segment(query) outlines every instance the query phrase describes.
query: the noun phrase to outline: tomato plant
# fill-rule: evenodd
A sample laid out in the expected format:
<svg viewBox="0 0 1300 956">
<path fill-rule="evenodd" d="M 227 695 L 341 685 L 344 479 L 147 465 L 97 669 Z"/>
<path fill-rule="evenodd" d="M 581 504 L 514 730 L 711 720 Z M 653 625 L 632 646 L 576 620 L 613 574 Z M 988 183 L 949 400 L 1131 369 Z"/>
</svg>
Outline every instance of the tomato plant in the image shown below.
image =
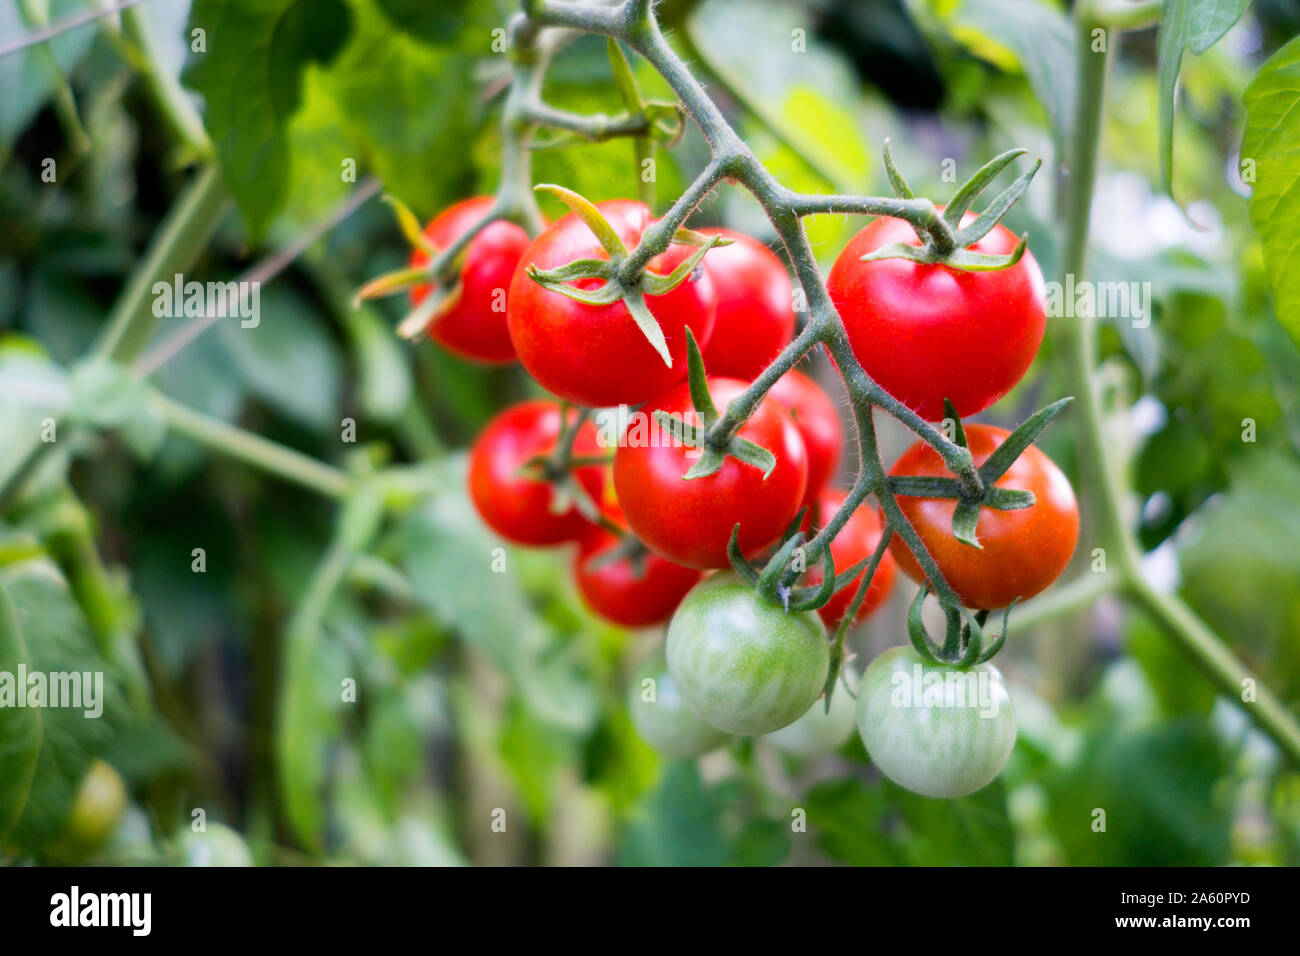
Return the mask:
<svg viewBox="0 0 1300 956">
<path fill-rule="evenodd" d="M 666 642 L 668 670 L 688 707 L 710 725 L 742 735 L 766 734 L 792 723 L 809 709 L 821 692 L 830 658 L 824 627 L 812 612 L 790 613 L 759 598 L 743 580 L 728 571 L 707 577 L 687 595 L 670 621 Z"/>
<path fill-rule="evenodd" d="M 1015 265 L 992 272 L 973 272 L 899 258 L 862 261 L 862 257 L 892 244 L 922 245 L 912 226 L 902 220 L 882 217 L 861 229 L 836 260 L 827 280 L 827 288 L 844 322 L 854 353 L 870 375 L 895 397 L 929 421 L 943 418 L 945 397 L 951 400 L 959 416 L 973 415 L 991 406 L 1014 386 L 1029 367 L 1043 338 L 1046 322 L 1046 292 L 1040 268 L 1027 250 Z M 1004 227 L 998 226 L 970 247 L 983 255 L 1010 255 L 1018 239 Z M 975 217 L 968 213 L 962 223 L 967 224 Z"/>
<path fill-rule="evenodd" d="M 992 610 L 1035 596 L 1054 581 L 1065 568 L 1075 548 L 1079 527 L 1078 507 L 1070 483 L 1056 465 L 1039 450 L 1031 445 L 997 481 L 999 487 L 1032 492 L 1035 500 L 1031 507 L 1006 511 L 982 510 L 977 528 L 980 548 L 957 540 L 952 531 L 954 500 L 901 496 L 898 503 L 948 582 L 968 607 Z M 930 447 L 918 443 L 907 450 L 894 465 L 890 474 L 952 477 Z M 970 425 L 966 429 L 970 450 L 978 466 L 986 461 L 1008 436 L 1007 431 L 984 425 Z M 924 580 L 924 574 L 908 546 L 895 537 L 890 546 L 901 569 L 915 580 Z"/>
<path fill-rule="evenodd" d="M 785 266 L 772 250 L 748 235 L 724 228 L 700 230 L 705 234 L 722 236 L 733 243 L 710 251 L 703 262 L 717 293 L 717 316 L 713 333 L 702 353 L 710 375 L 751 380 L 762 371 L 791 339 L 795 326 L 792 285 Z"/>
<path fill-rule="evenodd" d="M 1005 766 L 1016 739 L 1016 720 L 1012 702 L 998 669 L 988 663 L 966 671 L 926 661 L 910 647 L 896 647 L 873 659 L 858 688 L 857 726 L 870 759 L 883 774 L 901 786 L 929 797 L 954 798 L 969 794 L 987 785 Z"/>
<path fill-rule="evenodd" d="M 515 223 L 498 220 L 483 228 L 470 242 L 462 255 L 455 288 L 449 291 L 448 305 L 429 320 L 424 331 L 443 347 L 462 357 L 488 363 L 510 362 L 515 356 L 506 320 L 506 291 L 520 259 L 529 244 L 528 234 Z M 493 203 L 492 197 L 474 197 L 455 204 L 434 218 L 426 228 L 425 235 L 435 249 L 447 249 L 488 213 Z M 431 285 L 421 284 L 411 289 L 411 302 L 418 307 L 432 291 Z M 430 261 L 429 253 L 417 248 L 411 256 L 411 267 L 426 267 Z"/>
<path fill-rule="evenodd" d="M 730 458 L 712 475 L 689 479 L 682 478 L 699 454 L 697 449 L 675 443 L 667 434 L 656 437 L 649 428 L 630 427 L 615 455 L 614 478 L 616 493 L 632 531 L 654 551 L 677 563 L 696 568 L 728 567 L 727 545 L 735 525 L 740 524 L 739 546 L 748 555 L 772 545 L 798 511 L 807 481 L 807 454 L 797 429 L 773 402 L 764 401 L 741 429 L 739 435 L 769 450 L 776 458 L 772 472 L 765 476 L 757 466 Z M 647 423 L 655 412 L 692 416 L 693 408 L 689 388 L 685 383 L 656 398 L 641 410 Z M 744 382 L 713 378 L 707 386 L 715 404 L 723 404 L 744 391 Z"/>
<path fill-rule="evenodd" d="M 561 438 L 562 411 L 555 403 L 539 400 L 518 403 L 502 412 L 483 430 L 470 453 L 469 488 L 472 501 L 485 522 L 502 537 L 522 545 L 543 546 L 581 538 L 590 532 L 591 524 L 575 503 L 558 503 L 553 484 L 546 479 L 546 457 L 554 453 Z M 578 487 L 574 492 L 587 494 L 594 507 L 602 497 L 603 473 L 599 466 L 589 465 L 573 471 Z M 574 451 L 598 454 L 600 450 L 595 427 L 589 422 L 583 422 L 573 437 Z M 575 427 L 575 415 L 568 415 L 569 428 Z"/>
<path fill-rule="evenodd" d="M 645 402 L 685 378 L 686 329 L 690 329 L 700 343 L 707 343 L 716 321 L 717 295 L 708 272 L 696 268 L 683 283 L 664 295 L 646 297 L 648 308 L 663 334 L 672 364 L 666 363 L 656 352 L 623 301 L 598 306 L 586 304 L 539 285 L 530 277 L 528 269 L 551 270 L 576 260 L 609 258 L 588 224 L 575 214 L 568 214 L 546 230 L 525 250 L 511 283 L 508 299 L 509 332 L 521 363 L 536 380 L 555 395 L 577 404 L 595 407 Z M 597 208 L 627 246 L 635 246 L 653 220 L 648 206 L 630 199 L 600 203 Z M 666 275 L 687 259 L 694 250 L 686 245 L 671 245 L 649 263 L 649 269 Z M 576 281 L 578 288 L 591 288 L 598 284 L 594 279 Z"/>
<path fill-rule="evenodd" d="M 1300 761 L 1297 519 L 1300 509 L 1300 284 L 1293 266 L 1300 171 L 1300 24 L 1289 4 L 1018 0 L 867 4 L 848 0 L 455 0 L 195 0 L 126 4 L 24 1 L 0 14 L 0 593 L 0 863 L 261 865 L 670 864 L 1205 865 L 1300 863 Z M 1000 705 L 985 716 L 948 704 L 949 687 Z"/>
</svg>

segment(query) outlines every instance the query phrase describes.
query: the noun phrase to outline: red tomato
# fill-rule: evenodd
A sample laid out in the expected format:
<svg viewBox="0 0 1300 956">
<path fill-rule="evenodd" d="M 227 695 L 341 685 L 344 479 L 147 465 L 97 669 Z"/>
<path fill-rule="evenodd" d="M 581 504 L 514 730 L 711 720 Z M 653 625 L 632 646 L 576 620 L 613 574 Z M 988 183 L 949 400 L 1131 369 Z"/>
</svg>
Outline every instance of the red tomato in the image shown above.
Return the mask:
<svg viewBox="0 0 1300 956">
<path fill-rule="evenodd" d="M 859 506 L 832 542 L 831 551 L 837 575 L 873 555 L 879 543 L 882 529 L 881 521 L 873 510 L 865 506 Z M 892 590 L 895 574 L 895 560 L 886 550 L 853 622 L 858 623 L 864 620 L 886 600 Z M 836 592 L 828 603 L 817 610 L 824 622 L 831 628 L 837 625 L 853 600 L 864 571 L 858 574 L 851 584 Z M 838 489 L 824 489 L 818 500 L 819 528 L 839 510 L 846 498 L 846 492 Z M 819 563 L 808 568 L 803 583 L 813 587 L 823 580 Z"/>
<path fill-rule="evenodd" d="M 551 545 L 583 537 L 592 526 L 573 506 L 558 515 L 552 512 L 553 490 L 548 482 L 519 472 L 532 457 L 553 453 L 560 430 L 560 411 L 557 403 L 536 399 L 509 407 L 492 420 L 477 439 L 470 453 L 469 488 L 474 505 L 485 522 L 501 536 L 515 543 L 534 546 Z M 577 478 L 595 502 L 601 501 L 603 476 L 599 465 L 577 469 Z M 575 454 L 601 454 L 593 424 L 585 421 L 574 443 Z"/>
<path fill-rule="evenodd" d="M 943 398 L 948 396 L 961 417 L 977 414 L 1001 398 L 1020 380 L 1035 356 L 1045 331 L 1045 287 L 1040 269 L 1028 250 L 1016 265 L 999 271 L 973 272 L 896 258 L 862 263 L 859 257 L 895 242 L 921 245 L 911 226 L 902 220 L 881 216 L 861 230 L 838 257 L 828 277 L 827 289 L 842 319 L 856 357 L 870 375 L 892 395 L 929 421 L 943 418 Z M 1010 254 L 1019 240 L 1000 224 L 970 248 L 989 254 Z M 962 224 L 975 217 L 968 212 Z"/>
<path fill-rule="evenodd" d="M 605 306 L 589 306 L 542 287 L 525 273 L 528 265 L 547 271 L 577 259 L 605 259 L 609 258 L 589 228 L 572 212 L 544 231 L 522 256 L 508 295 L 508 325 L 521 363 L 538 382 L 557 396 L 580 405 L 598 407 L 641 403 L 683 380 L 687 374 L 685 329 L 689 326 L 701 348 L 707 344 L 715 323 L 717 296 L 708 273 L 700 269 L 670 293 L 646 298 L 647 305 L 662 329 L 673 360 L 669 368 L 643 335 L 622 300 Z M 620 200 L 597 204 L 630 251 L 652 221 L 649 207 L 636 201 Z M 650 263 L 651 271 L 665 276 L 696 250 L 676 243 Z M 574 283 L 581 288 L 600 287 L 600 280 L 590 279 Z"/>
<path fill-rule="evenodd" d="M 842 441 L 841 421 L 834 404 L 818 383 L 810 377 L 796 370 L 791 370 L 776 383 L 767 395 L 787 409 L 807 448 L 809 463 L 809 478 L 802 505 L 811 504 L 834 474 L 838 465 Z"/>
<path fill-rule="evenodd" d="M 619 538 L 603 530 L 599 536 L 592 536 L 585 540 L 575 560 L 574 575 L 583 598 L 596 614 L 616 624 L 631 628 L 647 627 L 667 620 L 685 595 L 700 579 L 701 571 L 675 564 L 652 552 L 642 555 L 640 572 L 629 558 L 623 557 L 594 567 L 593 560 L 619 544 Z"/>
<path fill-rule="evenodd" d="M 464 253 L 460 275 L 461 291 L 458 301 L 447 312 L 431 321 L 426 331 L 436 342 L 461 357 L 485 363 L 506 363 L 516 358 L 506 321 L 506 293 L 519 260 L 531 241 L 524 229 L 509 221 L 496 221 L 484 228 L 469 244 Z M 456 204 L 441 213 L 426 227 L 425 234 L 440 251 L 448 247 L 485 215 L 493 202 L 492 197 L 475 197 Z M 430 285 L 419 285 L 410 290 L 412 303 L 417 307 L 430 292 Z M 424 266 L 430 259 L 422 250 L 415 250 L 410 261 L 412 267 Z"/>
<path fill-rule="evenodd" d="M 706 254 L 703 263 L 718 294 L 717 318 L 712 337 L 702 354 L 709 375 L 751 380 L 759 375 L 793 337 L 796 319 L 792 304 L 792 282 L 780 258 L 767 246 L 748 236 L 731 230 L 718 228 L 699 230 L 705 234 L 717 234 L 733 240 L 733 245 L 716 247 Z"/>
<path fill-rule="evenodd" d="M 795 426 L 776 404 L 764 399 L 738 434 L 770 451 L 778 463 L 766 480 L 759 468 L 728 456 L 720 470 L 712 475 L 688 480 L 682 478 L 699 456 L 699 450 L 676 443 L 669 434 L 652 424 L 655 409 L 683 415 L 688 423 L 698 423 L 685 382 L 643 407 L 629 426 L 615 455 L 614 478 L 617 497 L 632 531 L 650 548 L 676 563 L 697 568 L 728 567 L 727 547 L 734 525 L 740 523 L 739 545 L 745 554 L 754 554 L 775 543 L 796 513 L 806 486 L 808 465 L 806 450 Z M 709 379 L 709 390 L 719 410 L 746 388 L 743 382 L 730 379 Z"/>
<path fill-rule="evenodd" d="M 1080 525 L 1076 501 L 1068 479 L 1052 461 L 1037 448 L 1031 445 L 996 483 L 1000 487 L 1032 491 L 1037 501 L 1031 508 L 1009 511 L 981 508 L 977 531 L 982 550 L 959 542 L 951 533 L 955 500 L 901 497 L 897 501 L 946 579 L 967 607 L 991 610 L 1006 607 L 1016 599 L 1027 599 L 1041 592 L 1059 576 L 1073 553 Z M 921 441 L 907 450 L 892 467 L 891 474 L 952 477 L 937 452 Z M 969 447 L 977 466 L 982 465 L 1010 433 L 990 425 L 965 425 Z M 924 578 L 920 567 L 901 537 L 896 534 L 889 545 L 903 571 L 920 583 Z"/>
</svg>

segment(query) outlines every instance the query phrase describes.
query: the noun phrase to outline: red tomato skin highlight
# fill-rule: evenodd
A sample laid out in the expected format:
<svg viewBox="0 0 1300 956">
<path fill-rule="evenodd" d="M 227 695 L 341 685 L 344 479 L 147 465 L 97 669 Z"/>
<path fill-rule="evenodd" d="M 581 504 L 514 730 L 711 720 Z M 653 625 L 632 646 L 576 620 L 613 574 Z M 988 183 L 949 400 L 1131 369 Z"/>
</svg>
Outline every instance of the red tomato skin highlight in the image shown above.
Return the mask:
<svg viewBox="0 0 1300 956">
<path fill-rule="evenodd" d="M 461 296 L 453 307 L 426 326 L 426 333 L 447 350 L 463 358 L 485 364 L 504 364 L 516 359 L 507 324 L 506 295 L 517 264 L 531 242 L 524 229 L 511 222 L 499 220 L 485 227 L 468 245 L 460 275 Z M 428 225 L 424 233 L 437 248 L 446 249 L 485 215 L 494 201 L 491 197 L 475 197 L 450 206 Z M 410 295 L 413 306 L 418 306 L 430 292 L 430 286 L 426 284 L 412 288 Z M 414 267 L 426 265 L 430 258 L 418 248 L 411 256 L 410 265 Z"/>
<path fill-rule="evenodd" d="M 767 246 L 750 236 L 724 228 L 700 229 L 706 235 L 716 234 L 732 240 L 732 245 L 715 247 L 706 254 L 702 264 L 709 273 L 718 296 L 717 317 L 712 337 L 702 353 L 708 375 L 749 380 L 757 377 L 792 339 L 796 324 L 790 277 L 781 259 Z"/>
<path fill-rule="evenodd" d="M 483 429 L 470 452 L 469 492 L 476 509 L 485 522 L 504 539 L 527 546 L 546 546 L 579 539 L 588 534 L 593 526 L 574 507 L 558 515 L 551 513 L 553 493 L 549 483 L 518 474 L 521 467 L 531 458 L 553 452 L 560 429 L 560 409 L 553 401 L 531 400 L 506 408 Z M 576 477 L 596 503 L 602 498 L 603 471 L 599 466 L 578 468 Z M 574 449 L 577 454 L 600 454 L 595 430 L 587 421 L 575 441 Z"/>
<path fill-rule="evenodd" d="M 882 524 L 874 509 L 861 505 L 854 512 L 832 543 L 831 552 L 836 573 L 841 574 L 859 562 L 871 558 L 880 540 Z M 876 571 L 863 602 L 854 618 L 854 623 L 861 623 L 883 604 L 891 593 L 896 572 L 896 563 L 890 551 L 886 550 Z M 817 610 L 828 628 L 837 626 L 857 592 L 864 570 L 855 577 L 852 583 L 835 593 L 829 602 Z M 823 490 L 817 502 L 821 526 L 839 510 L 846 498 L 846 491 L 829 488 Z M 802 583 L 812 586 L 820 584 L 823 576 L 819 564 L 809 568 Z"/>
<path fill-rule="evenodd" d="M 976 533 L 983 550 L 964 545 L 951 535 L 951 523 L 956 501 L 899 496 L 898 503 L 950 585 L 968 608 L 995 610 L 1009 606 L 1015 599 L 1027 600 L 1048 587 L 1067 566 L 1077 542 L 1079 523 L 1077 502 L 1067 477 L 1042 451 L 1032 444 L 996 483 L 998 487 L 1029 490 L 1036 496 L 1033 507 L 1008 512 L 982 508 Z M 891 468 L 890 474 L 952 477 L 936 451 L 920 441 L 908 449 Z M 982 464 L 1010 433 L 994 426 L 972 424 L 964 426 L 976 467 Z M 889 545 L 901 569 L 917 583 L 924 579 L 921 568 L 900 536 L 896 534 Z"/>
<path fill-rule="evenodd" d="M 816 380 L 793 368 L 773 386 L 767 395 L 787 409 L 804 442 L 809 457 L 809 477 L 802 505 L 811 505 L 826 485 L 834 476 L 838 467 L 843 439 L 842 424 L 834 403 Z"/>
<path fill-rule="evenodd" d="M 589 561 L 617 544 L 619 540 L 605 530 L 599 535 L 588 536 L 574 561 L 574 576 L 581 595 L 590 609 L 602 618 L 627 628 L 643 628 L 664 622 L 670 617 L 682 599 L 701 578 L 701 570 L 680 566 L 652 552 L 642 556 L 643 574 L 638 577 L 630 559 L 622 558 L 593 569 Z"/>
<path fill-rule="evenodd" d="M 631 425 L 614 457 L 615 491 L 630 528 L 647 546 L 675 563 L 701 569 L 730 567 L 726 547 L 735 524 L 741 524 L 739 546 L 746 555 L 755 554 L 776 542 L 797 512 L 807 483 L 807 454 L 797 429 L 779 406 L 765 399 L 737 434 L 771 451 L 778 462 L 766 480 L 758 468 L 729 456 L 714 475 L 686 480 L 682 477 L 698 458 L 698 450 L 674 444 L 666 431 L 655 429 L 651 434 L 659 445 L 636 439 Z M 686 382 L 647 404 L 641 411 L 652 422 L 654 410 L 687 415 L 687 422 L 697 422 Z M 746 387 L 744 382 L 731 379 L 709 379 L 710 392 L 719 411 Z"/>
<path fill-rule="evenodd" d="M 718 299 L 710 275 L 700 267 L 679 286 L 663 296 L 646 296 L 646 302 L 664 334 L 673 361 L 670 368 L 648 342 L 622 301 L 603 306 L 590 306 L 544 288 L 526 274 L 528 265 L 547 271 L 577 259 L 609 259 L 587 226 L 572 212 L 545 230 L 523 254 L 510 285 L 507 317 L 510 335 L 521 363 L 542 386 L 559 397 L 581 406 L 600 407 L 642 403 L 686 378 L 686 327 L 690 328 L 701 347 L 706 346 L 714 328 Z M 597 204 L 630 251 L 653 220 L 648 207 L 633 200 L 617 200 Z M 692 247 L 675 243 L 650 263 L 650 270 L 664 276 L 697 250 Z M 580 282 L 584 288 L 599 287 L 599 279 Z"/>
<path fill-rule="evenodd" d="M 972 272 L 896 258 L 862 263 L 860 257 L 893 242 L 921 245 L 911 225 L 901 220 L 881 216 L 861 230 L 838 257 L 828 276 L 827 289 L 842 319 L 855 355 L 868 373 L 892 395 L 931 422 L 944 418 L 943 397 L 951 398 L 959 416 L 966 417 L 987 409 L 1014 387 L 1032 363 L 1042 339 L 1046 322 L 1046 292 L 1041 271 L 1030 251 L 1014 266 L 995 272 Z M 1000 224 L 970 248 L 990 254 L 1010 254 L 1019 240 Z M 963 224 L 975 217 L 968 212 Z"/>
</svg>

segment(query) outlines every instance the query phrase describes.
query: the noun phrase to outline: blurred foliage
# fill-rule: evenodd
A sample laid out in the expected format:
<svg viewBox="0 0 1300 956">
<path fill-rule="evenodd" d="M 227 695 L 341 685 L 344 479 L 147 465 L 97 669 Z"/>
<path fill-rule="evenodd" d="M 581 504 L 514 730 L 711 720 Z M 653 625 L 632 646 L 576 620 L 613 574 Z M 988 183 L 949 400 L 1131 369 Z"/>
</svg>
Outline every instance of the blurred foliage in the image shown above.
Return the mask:
<svg viewBox="0 0 1300 956">
<path fill-rule="evenodd" d="M 462 449 L 496 408 L 532 390 L 517 371 L 473 369 L 427 345 L 411 350 L 390 335 L 400 302 L 351 309 L 352 289 L 407 257 L 386 210 L 368 202 L 266 288 L 256 331 L 227 322 L 181 351 L 153 377 L 160 391 L 184 405 L 342 466 L 410 461 L 434 494 L 387 519 L 360 555 L 341 548 L 334 505 L 169 433 L 158 445 L 102 431 L 62 432 L 30 495 L 5 511 L 0 531 L 0 669 L 104 671 L 109 708 L 97 722 L 71 712 L 0 709 L 0 859 L 61 860 L 66 820 L 84 774 L 101 757 L 124 777 L 132 803 L 97 860 L 114 862 L 459 864 L 616 862 L 636 865 L 821 863 L 918 865 L 1300 863 L 1300 779 L 1145 619 L 1103 605 L 1023 636 L 1005 655 L 1022 732 L 1010 767 L 992 787 L 949 804 L 922 799 L 880 780 L 856 738 L 836 754 L 801 761 L 751 741 L 697 762 L 663 761 L 638 738 L 623 705 L 624 680 L 661 635 L 624 633 L 587 613 L 568 579 L 572 555 L 508 549 L 482 526 L 465 496 Z M 1282 193 L 1296 129 L 1275 119 L 1295 62 L 1296 4 L 1274 0 L 1189 33 L 1186 4 L 1172 4 L 1182 32 L 1125 35 L 1114 66 L 1093 237 L 1095 279 L 1153 284 L 1151 323 L 1106 320 L 1102 374 L 1117 398 L 1112 440 L 1127 453 L 1134 513 L 1152 564 L 1287 701 L 1300 696 L 1300 350 L 1295 347 L 1295 218 Z M 237 211 L 224 218 L 193 275 L 227 281 L 322 217 L 369 174 L 426 217 L 458 197 L 495 188 L 502 155 L 497 119 L 507 64 L 491 44 L 512 3 L 385 0 L 198 0 L 140 7 L 157 34 L 159 65 L 196 95 Z M 670 36 L 764 162 L 786 184 L 806 190 L 881 191 L 878 145 L 886 136 L 917 192 L 945 197 L 961 173 L 1016 143 L 1045 158 L 1045 170 L 1011 219 L 1053 280 L 1060 241 L 1053 177 L 1074 104 L 1074 35 L 1063 6 L 1050 0 L 665 0 Z M 29 49 L 0 61 L 0 448 L 16 448 L 68 399 L 71 375 L 185 179 L 185 157 L 113 37 L 89 27 L 51 43 L 56 75 Z M 535 153 L 533 175 L 602 199 L 635 190 L 631 144 L 616 141 Z M 561 50 L 544 90 L 555 105 L 581 112 L 618 112 L 603 41 L 584 37 Z M 665 209 L 706 158 L 705 145 L 695 130 L 657 162 L 656 205 Z M 1010 420 L 1058 388 L 1050 335 L 1034 371 L 990 419 Z M 753 202 L 723 189 L 699 217 L 771 236 Z M 857 225 L 840 216 L 807 223 L 817 253 L 828 263 Z M 895 606 L 853 636 L 862 657 L 900 640 Z M 79 153 L 59 97 L 64 77 L 91 145 Z M 1045 449 L 1072 471 L 1068 429 L 1045 435 Z M 0 0 L 0 37 L 26 29 L 14 4 Z M 1261 157 L 1253 200 L 1239 168 L 1241 155 Z M 206 54 L 188 53 L 187 23 L 206 27 Z M 662 80 L 636 63 L 647 96 L 665 96 Z M 332 574 L 340 585 L 313 607 L 314 584 Z M 77 0 L 52 0 L 52 20 L 79 9 Z M 1174 204 L 1161 182 L 1172 143 Z M 356 420 L 357 444 L 339 442 L 343 419 Z M 40 180 L 48 157 L 58 161 L 57 187 Z M 1168 65 L 1181 56 L 1178 100 Z"/>
</svg>

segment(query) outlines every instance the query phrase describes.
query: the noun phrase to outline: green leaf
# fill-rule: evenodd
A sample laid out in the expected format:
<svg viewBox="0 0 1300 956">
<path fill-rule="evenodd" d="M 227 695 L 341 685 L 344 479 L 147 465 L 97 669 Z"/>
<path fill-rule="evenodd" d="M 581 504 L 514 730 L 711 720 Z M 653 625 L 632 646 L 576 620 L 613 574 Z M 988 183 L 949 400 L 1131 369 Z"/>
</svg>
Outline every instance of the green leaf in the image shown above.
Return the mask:
<svg viewBox="0 0 1300 956">
<path fill-rule="evenodd" d="M 269 286 L 261 291 L 260 320 L 256 326 L 245 327 L 240 320 L 221 320 L 218 335 L 248 389 L 285 417 L 314 430 L 338 432 L 342 366 L 337 346 L 320 315 L 296 294 L 281 286 Z"/>
<path fill-rule="evenodd" d="M 854 778 L 845 778 L 821 784 L 809 791 L 803 800 L 808 826 L 821 850 L 836 861 L 857 866 L 889 866 L 903 864 L 905 860 L 897 841 L 884 832 L 884 823 L 889 807 L 880 790 Z"/>
<path fill-rule="evenodd" d="M 186 83 L 205 97 L 205 126 L 214 144 L 226 182 L 236 200 L 255 240 L 261 237 L 273 216 L 281 208 L 287 193 L 290 164 L 285 130 L 299 105 L 301 74 L 310 62 L 328 63 L 340 52 L 349 33 L 351 18 L 348 6 L 340 0 L 195 0 L 188 29 L 206 31 L 206 52 L 192 52 L 183 76 Z"/>
<path fill-rule="evenodd" d="M 105 751 L 125 722 L 124 693 L 116 671 L 99 655 L 84 616 L 57 567 L 46 558 L 36 557 L 6 565 L 0 573 L 0 671 L 15 674 L 22 663 L 29 674 L 82 673 L 103 674 L 103 714 L 96 718 L 87 717 L 86 708 L 44 707 L 37 710 L 0 707 L 0 830 L 9 825 L 8 842 L 28 851 L 38 851 L 59 838 L 81 780 L 91 761 Z"/>
<path fill-rule="evenodd" d="M 1293 341 L 1300 343 L 1300 124 L 1295 120 L 1300 108 L 1300 37 L 1291 41 L 1268 60 L 1244 93 L 1244 101 L 1248 113 L 1242 148 L 1242 160 L 1254 162 L 1253 191 L 1250 202 L 1251 221 L 1262 242 L 1275 313 Z"/>
<path fill-rule="evenodd" d="M 913 864 L 927 866 L 1011 866 L 1014 859 L 1014 836 L 1006 805 L 1006 795 L 1000 781 L 995 781 L 970 796 L 952 800 L 937 800 L 920 796 L 887 782 L 883 785 L 886 792 L 897 805 L 912 839 L 907 841 L 908 853 Z"/>
<path fill-rule="evenodd" d="M 94 28 L 67 31 L 45 44 L 30 47 L 0 59 L 0 88 L 5 92 L 0 98 L 0 148 L 9 146 L 46 104 L 55 88 L 55 78 L 43 66 L 42 47 L 51 52 L 55 63 L 63 77 L 70 76 L 76 66 L 90 49 L 96 37 Z M 18 3 L 0 3 L 0 35 L 8 39 L 24 35 L 32 29 L 25 25 Z M 50 23 L 56 23 L 84 9 L 83 0 L 51 0 L 47 5 Z"/>
<path fill-rule="evenodd" d="M 1175 91 L 1185 49 L 1199 55 L 1219 40 L 1237 21 L 1249 6 L 1250 0 L 1165 0 L 1158 30 L 1157 65 L 1157 96 L 1159 112 L 1159 158 L 1162 181 L 1165 191 L 1172 195 L 1172 162 Z"/>
<path fill-rule="evenodd" d="M 461 32 L 464 23 L 475 7 L 474 0 L 439 0 L 435 3 L 430 3 L 426 0 L 375 0 L 376 4 L 393 25 L 420 40 L 438 45 L 449 43 Z"/>
<path fill-rule="evenodd" d="M 695 761 L 675 761 L 667 765 L 662 781 L 637 807 L 631 822 L 624 833 L 619 850 L 619 861 L 623 866 L 720 866 L 730 858 L 730 847 L 721 825 L 721 806 L 704 784 Z"/>
</svg>

